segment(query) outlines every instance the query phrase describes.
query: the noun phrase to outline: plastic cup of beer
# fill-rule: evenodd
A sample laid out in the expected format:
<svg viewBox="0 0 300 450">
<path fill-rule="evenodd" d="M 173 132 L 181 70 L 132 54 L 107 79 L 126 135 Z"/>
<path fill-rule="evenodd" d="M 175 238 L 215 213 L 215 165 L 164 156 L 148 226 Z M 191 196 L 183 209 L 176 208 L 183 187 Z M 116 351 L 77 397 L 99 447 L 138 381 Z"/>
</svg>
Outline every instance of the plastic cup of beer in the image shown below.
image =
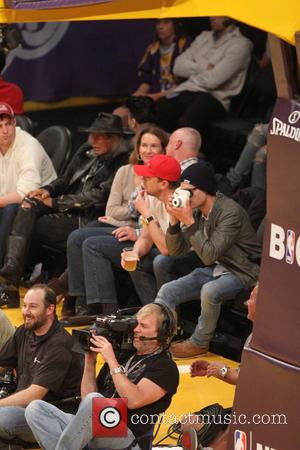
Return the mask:
<svg viewBox="0 0 300 450">
<path fill-rule="evenodd" d="M 123 255 L 124 269 L 127 271 L 135 271 L 137 266 L 138 259 L 139 259 L 137 254 L 133 249 L 133 247 L 123 248 Z"/>
</svg>

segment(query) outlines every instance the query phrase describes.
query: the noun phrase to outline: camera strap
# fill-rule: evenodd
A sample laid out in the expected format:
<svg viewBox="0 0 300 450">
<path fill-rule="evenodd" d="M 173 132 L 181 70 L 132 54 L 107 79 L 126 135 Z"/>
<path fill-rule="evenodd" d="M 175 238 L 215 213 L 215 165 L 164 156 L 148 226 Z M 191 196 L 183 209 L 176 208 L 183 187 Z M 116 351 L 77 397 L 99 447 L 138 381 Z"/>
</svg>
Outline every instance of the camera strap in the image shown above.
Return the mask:
<svg viewBox="0 0 300 450">
<path fill-rule="evenodd" d="M 133 372 L 136 367 L 142 364 L 145 360 L 149 358 L 157 355 L 163 352 L 165 348 L 159 347 L 157 350 L 150 354 L 146 355 L 142 358 L 140 359 L 132 365 L 131 364 L 136 355 L 137 354 L 132 355 L 126 363 L 124 367 L 124 373 L 127 378 L 129 374 Z M 116 396 L 117 391 L 115 390 L 112 396 L 112 398 Z"/>
</svg>

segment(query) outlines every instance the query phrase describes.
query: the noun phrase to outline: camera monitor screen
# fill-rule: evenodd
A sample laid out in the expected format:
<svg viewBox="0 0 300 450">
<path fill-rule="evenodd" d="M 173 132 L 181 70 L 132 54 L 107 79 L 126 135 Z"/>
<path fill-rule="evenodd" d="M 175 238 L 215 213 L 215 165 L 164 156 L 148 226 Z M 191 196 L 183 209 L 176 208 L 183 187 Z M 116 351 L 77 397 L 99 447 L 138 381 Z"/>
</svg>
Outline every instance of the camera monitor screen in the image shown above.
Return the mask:
<svg viewBox="0 0 300 450">
<path fill-rule="evenodd" d="M 5 5 L 10 8 L 17 9 L 54 9 L 58 8 L 69 7 L 84 6 L 93 5 L 110 2 L 112 0 L 5 0 Z"/>
</svg>

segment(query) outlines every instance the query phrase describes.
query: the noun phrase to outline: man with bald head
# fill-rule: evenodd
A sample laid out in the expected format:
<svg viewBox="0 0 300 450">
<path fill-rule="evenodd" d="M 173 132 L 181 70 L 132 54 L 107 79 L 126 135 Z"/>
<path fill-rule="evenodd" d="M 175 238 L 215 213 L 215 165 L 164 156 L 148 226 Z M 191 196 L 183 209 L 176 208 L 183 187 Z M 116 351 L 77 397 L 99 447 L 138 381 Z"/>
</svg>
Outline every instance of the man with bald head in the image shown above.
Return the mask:
<svg viewBox="0 0 300 450">
<path fill-rule="evenodd" d="M 169 142 L 166 148 L 167 155 L 174 157 L 181 165 L 181 170 L 183 170 L 192 164 L 198 162 L 199 153 L 201 148 L 202 140 L 200 133 L 196 129 L 188 127 L 180 128 L 176 130 L 171 134 L 169 138 Z"/>
</svg>

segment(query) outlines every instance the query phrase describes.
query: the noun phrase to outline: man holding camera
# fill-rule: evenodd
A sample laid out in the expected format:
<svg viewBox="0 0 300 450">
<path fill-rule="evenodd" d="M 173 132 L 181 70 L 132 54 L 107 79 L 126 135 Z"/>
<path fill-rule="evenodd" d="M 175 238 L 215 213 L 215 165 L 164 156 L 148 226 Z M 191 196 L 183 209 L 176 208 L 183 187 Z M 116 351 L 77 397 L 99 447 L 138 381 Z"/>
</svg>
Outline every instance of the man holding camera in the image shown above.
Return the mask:
<svg viewBox="0 0 300 450">
<path fill-rule="evenodd" d="M 181 358 L 190 358 L 207 353 L 216 326 L 222 301 L 234 298 L 239 293 L 254 286 L 258 278 L 259 266 L 255 263 L 259 258 L 261 249 L 247 215 L 246 211 L 235 202 L 216 191 L 216 185 L 213 171 L 206 165 L 201 162 L 190 166 L 181 173 L 181 188 L 190 192 L 190 202 L 186 207 L 177 208 L 172 205 L 173 197 L 170 197 L 167 208 L 170 216 L 170 223 L 166 236 L 166 241 L 169 253 L 175 256 L 184 254 L 192 247 L 205 266 L 197 268 L 187 275 L 163 285 L 157 295 L 156 301 L 165 304 L 174 309 L 180 304 L 199 298 L 201 299 L 201 314 L 194 332 L 189 340 L 175 343 L 171 346 L 171 351 L 174 357 Z"/>
<path fill-rule="evenodd" d="M 91 339 L 90 352 L 86 353 L 84 372 L 81 384 L 81 390 L 82 402 L 76 415 L 68 415 L 43 401 L 37 401 L 30 404 L 26 410 L 26 419 L 41 447 L 45 450 L 78 450 L 83 448 L 88 444 L 90 448 L 104 448 L 123 449 L 131 446 L 136 449 L 144 449 L 149 448 L 149 440 L 154 424 L 152 414 L 156 417 L 168 407 L 177 389 L 179 378 L 178 369 L 167 350 L 170 341 L 176 330 L 176 322 L 171 311 L 165 306 L 150 304 L 140 309 L 137 315 L 137 324 L 134 330 L 133 345 L 136 351 L 134 355 L 130 357 L 124 366 L 120 365 L 111 343 L 104 336 L 94 335 Z M 105 397 L 127 398 L 128 406 L 127 436 L 121 437 L 95 436 L 93 432 L 92 420 L 93 414 L 93 405 Z M 96 378 L 96 361 L 99 353 L 106 363 Z M 97 413 L 97 421 L 100 416 Z M 148 436 L 148 446 L 146 442 Z"/>
<path fill-rule="evenodd" d="M 79 395 L 80 381 L 82 374 L 82 362 L 79 354 L 72 352 L 72 338 L 59 323 L 56 316 L 56 297 L 53 291 L 44 285 L 36 285 L 26 293 L 24 298 L 23 313 L 24 324 L 17 329 L 15 333 L 7 342 L 0 352 L 0 366 L 15 368 L 17 373 L 17 387 L 16 392 L 0 400 L 0 449 L 8 448 L 8 445 L 1 446 L 1 439 L 9 441 L 17 437 L 29 442 L 34 442 L 34 438 L 25 420 L 25 407 L 34 400 L 43 399 L 47 402 L 62 402 L 66 407 L 75 405 L 72 403 L 67 403 L 66 400 Z"/>
</svg>

